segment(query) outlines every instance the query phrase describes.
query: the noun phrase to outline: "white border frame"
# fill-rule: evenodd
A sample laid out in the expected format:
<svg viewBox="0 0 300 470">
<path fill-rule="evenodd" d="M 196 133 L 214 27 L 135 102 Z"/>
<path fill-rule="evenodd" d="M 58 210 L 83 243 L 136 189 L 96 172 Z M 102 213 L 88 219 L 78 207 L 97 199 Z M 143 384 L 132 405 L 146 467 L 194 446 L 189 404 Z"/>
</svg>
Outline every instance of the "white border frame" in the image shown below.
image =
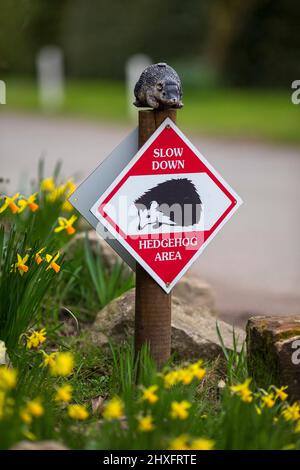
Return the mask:
<svg viewBox="0 0 300 470">
<path fill-rule="evenodd" d="M 146 142 L 139 150 L 129 163 L 123 170 L 116 179 L 107 189 L 90 209 L 91 212 L 126 249 L 135 259 L 153 278 L 162 288 L 167 293 L 169 293 L 179 280 L 197 259 L 219 231 L 232 216 L 241 205 L 243 201 L 226 181 L 222 177 L 172 121 L 170 118 L 166 118 Z M 135 164 L 166 126 L 170 126 L 182 139 L 191 149 L 195 154 L 207 167 L 221 183 L 232 195 L 236 200 L 236 204 L 201 247 L 194 255 L 170 284 L 167 285 L 137 253 L 106 219 L 102 217 L 98 210 L 98 208 L 119 182 Z"/>
</svg>

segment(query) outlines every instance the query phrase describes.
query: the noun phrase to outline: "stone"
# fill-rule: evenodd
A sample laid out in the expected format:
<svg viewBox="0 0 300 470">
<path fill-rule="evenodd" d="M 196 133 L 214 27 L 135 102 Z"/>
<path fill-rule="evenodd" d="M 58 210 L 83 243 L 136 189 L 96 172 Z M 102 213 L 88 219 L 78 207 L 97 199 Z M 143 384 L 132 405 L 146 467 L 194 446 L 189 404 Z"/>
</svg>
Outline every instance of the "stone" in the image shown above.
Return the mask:
<svg viewBox="0 0 300 470">
<path fill-rule="evenodd" d="M 189 360 L 201 358 L 204 359 L 213 359 L 222 354 L 222 349 L 219 340 L 216 328 L 216 319 L 207 306 L 200 306 L 194 307 L 178 298 L 174 296 L 172 298 L 172 351 L 181 359 Z M 132 336 L 134 332 L 134 314 L 135 288 L 131 290 L 111 302 L 103 309 L 98 313 L 95 321 L 91 328 L 91 337 L 93 342 L 100 346 L 107 344 L 109 340 L 118 343 L 124 341 L 128 336 Z M 218 325 L 226 348 L 233 349 L 233 331 L 231 326 L 222 321 L 218 321 Z M 237 329 L 235 331 L 237 338 L 237 347 L 239 351 L 245 338 L 243 330 Z"/>
<path fill-rule="evenodd" d="M 191 273 L 188 273 L 182 277 L 173 289 L 173 294 L 194 309 L 194 307 L 203 307 L 205 306 L 210 308 L 211 314 L 215 314 L 215 297 L 212 289 L 210 285 L 197 276 Z M 99 250 L 103 257 L 104 263 L 108 270 L 111 270 L 113 266 L 120 258 L 110 246 L 106 242 L 102 237 L 98 235 L 96 231 L 91 230 L 86 233 L 91 243 L 91 248 L 95 253 Z M 69 257 L 71 257 L 78 244 L 83 243 L 86 235 L 85 233 L 77 233 L 67 246 L 66 252 Z"/>
<path fill-rule="evenodd" d="M 11 449 L 12 450 L 70 450 L 62 444 L 56 441 L 49 440 L 33 442 L 31 441 L 24 440 L 15 444 Z"/>
<path fill-rule="evenodd" d="M 202 307 L 206 306 L 210 309 L 211 313 L 215 314 L 215 298 L 214 293 L 210 285 L 206 282 L 197 276 L 191 273 L 187 273 L 180 279 L 174 288 L 172 292 L 174 296 L 178 298 L 183 302 L 191 306 L 192 308 L 197 307 Z"/>
<path fill-rule="evenodd" d="M 287 392 L 291 401 L 300 400 L 300 315 L 292 315 L 288 316 L 257 316 L 249 319 L 246 327 L 247 335 L 247 354 L 248 368 L 250 373 L 254 378 L 259 386 L 265 388 L 272 384 L 279 386 L 288 386 Z"/>
</svg>

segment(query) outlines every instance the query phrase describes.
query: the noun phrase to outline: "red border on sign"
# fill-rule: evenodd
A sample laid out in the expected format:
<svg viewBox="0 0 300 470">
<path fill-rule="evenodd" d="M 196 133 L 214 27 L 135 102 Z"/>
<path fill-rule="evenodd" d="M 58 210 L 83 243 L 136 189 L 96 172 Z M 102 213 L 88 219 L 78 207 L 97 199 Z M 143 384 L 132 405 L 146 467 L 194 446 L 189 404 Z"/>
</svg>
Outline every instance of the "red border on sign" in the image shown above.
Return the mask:
<svg viewBox="0 0 300 470">
<path fill-rule="evenodd" d="M 160 279 L 170 284 L 176 277 L 188 262 L 202 246 L 204 242 L 208 240 L 222 222 L 236 205 L 237 201 L 234 197 L 205 164 L 201 159 L 186 143 L 176 132 L 172 127 L 167 128 L 165 127 L 161 132 L 123 177 L 99 206 L 98 210 L 101 215 L 129 245 L 135 252 L 140 257 L 147 263 Z M 201 231 L 176 233 L 177 237 L 184 237 L 189 236 L 194 233 L 200 242 L 195 250 L 186 250 L 186 255 L 180 264 L 172 260 L 173 274 L 170 269 L 164 269 L 165 273 L 157 272 L 156 266 L 152 264 L 145 254 L 141 250 L 137 249 L 139 240 L 151 239 L 151 234 L 138 236 L 138 235 L 131 236 L 125 234 L 122 230 L 109 216 L 105 211 L 105 207 L 118 191 L 131 176 L 145 176 L 157 174 L 180 174 L 183 173 L 206 173 L 210 178 L 226 196 L 230 200 L 230 204 L 224 212 L 209 230 Z M 158 146 L 161 148 L 172 147 L 176 147 L 176 144 L 185 147 L 186 160 L 187 164 L 184 170 L 176 171 L 160 171 L 150 172 L 151 168 L 151 158 L 153 154 L 153 147 Z M 172 237 L 174 233 L 169 234 L 157 234 L 154 236 L 160 238 L 159 235 Z M 168 262 L 164 262 L 164 268 L 168 267 Z"/>
</svg>

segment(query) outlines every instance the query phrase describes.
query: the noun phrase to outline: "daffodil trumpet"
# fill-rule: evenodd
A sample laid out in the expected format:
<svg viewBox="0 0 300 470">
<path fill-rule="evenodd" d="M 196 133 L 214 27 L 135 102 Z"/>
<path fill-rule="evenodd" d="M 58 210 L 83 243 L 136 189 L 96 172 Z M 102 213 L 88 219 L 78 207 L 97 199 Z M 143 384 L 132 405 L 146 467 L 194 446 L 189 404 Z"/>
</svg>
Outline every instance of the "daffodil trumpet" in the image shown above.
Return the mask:
<svg viewBox="0 0 300 470">
<path fill-rule="evenodd" d="M 32 212 L 36 212 L 39 208 L 39 205 L 35 202 L 37 197 L 37 193 L 34 193 L 27 198 L 23 198 L 18 201 L 18 207 L 19 205 L 18 213 L 20 213 L 24 211 L 26 207 L 30 207 L 29 208 Z"/>
<path fill-rule="evenodd" d="M 61 267 L 56 262 L 60 255 L 59 252 L 54 256 L 49 254 L 46 254 L 46 260 L 48 264 L 48 268 L 47 266 L 46 270 L 52 269 L 57 273 L 60 271 Z"/>
<path fill-rule="evenodd" d="M 10 209 L 13 215 L 14 214 L 18 213 L 19 209 L 19 208 L 15 201 L 20 197 L 20 193 L 16 193 L 13 197 L 3 196 L 5 199 L 4 203 L 0 208 L 0 213 L 3 213 L 6 209 Z"/>
</svg>

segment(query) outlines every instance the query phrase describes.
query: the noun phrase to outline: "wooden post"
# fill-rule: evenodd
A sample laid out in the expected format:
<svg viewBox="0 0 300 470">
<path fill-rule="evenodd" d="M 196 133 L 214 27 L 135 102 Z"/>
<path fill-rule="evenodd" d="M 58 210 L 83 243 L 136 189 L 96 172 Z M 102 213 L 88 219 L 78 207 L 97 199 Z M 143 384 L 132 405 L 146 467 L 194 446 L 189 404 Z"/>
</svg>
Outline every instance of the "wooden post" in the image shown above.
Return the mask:
<svg viewBox="0 0 300 470">
<path fill-rule="evenodd" d="M 170 357 L 171 347 L 171 294 L 166 294 L 163 290 L 141 266 L 137 263 L 136 270 L 136 287 L 135 310 L 135 351 L 137 355 L 143 344 L 148 343 L 150 347 L 151 354 L 158 368 L 161 368 Z M 164 120 L 168 117 L 176 122 L 176 109 L 168 109 L 166 110 L 145 110 L 139 111 L 139 147 L 141 147 L 149 138 Z"/>
</svg>

